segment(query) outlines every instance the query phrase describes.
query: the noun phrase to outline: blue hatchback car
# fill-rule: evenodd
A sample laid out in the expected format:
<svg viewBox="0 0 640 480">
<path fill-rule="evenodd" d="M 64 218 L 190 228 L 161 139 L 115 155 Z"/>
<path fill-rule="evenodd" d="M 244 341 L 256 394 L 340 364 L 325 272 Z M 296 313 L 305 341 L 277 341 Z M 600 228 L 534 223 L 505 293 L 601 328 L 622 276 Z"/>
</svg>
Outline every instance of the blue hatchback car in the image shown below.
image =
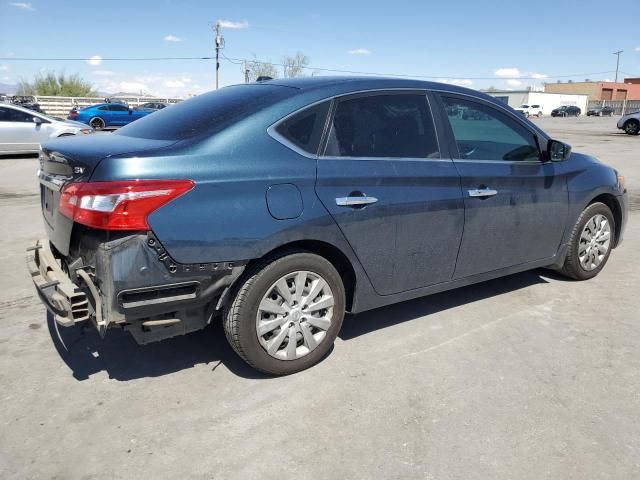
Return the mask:
<svg viewBox="0 0 640 480">
<path fill-rule="evenodd" d="M 622 238 L 628 205 L 622 177 L 613 169 L 553 139 L 517 112 L 485 94 L 451 85 L 399 79 L 317 77 L 232 86 L 191 99 L 120 129 L 115 135 L 51 141 L 42 147 L 40 174 L 43 217 L 48 237 L 31 247 L 27 262 L 38 293 L 61 326 L 91 321 L 102 335 L 112 326 L 125 327 L 141 345 L 203 328 L 221 316 L 231 346 L 250 365 L 269 374 L 289 374 L 316 364 L 330 351 L 346 312 L 358 312 L 534 268 L 549 267 L 579 281 L 597 276 Z"/>
<path fill-rule="evenodd" d="M 126 105 L 118 103 L 105 103 L 90 106 L 78 110 L 74 109 L 69 112 L 68 119 L 78 121 L 89 125 L 93 128 L 98 130 L 111 127 L 121 127 L 150 114 L 156 110 L 132 108 Z"/>
</svg>

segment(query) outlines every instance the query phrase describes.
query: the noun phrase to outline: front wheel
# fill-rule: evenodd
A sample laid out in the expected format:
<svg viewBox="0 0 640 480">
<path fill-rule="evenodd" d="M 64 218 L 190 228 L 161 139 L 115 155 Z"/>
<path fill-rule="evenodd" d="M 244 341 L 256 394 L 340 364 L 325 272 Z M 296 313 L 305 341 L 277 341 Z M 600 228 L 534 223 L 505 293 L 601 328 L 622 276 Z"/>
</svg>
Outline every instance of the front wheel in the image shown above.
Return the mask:
<svg viewBox="0 0 640 480">
<path fill-rule="evenodd" d="M 320 361 L 330 350 L 341 327 L 345 310 L 345 293 L 342 279 L 332 264 L 322 257 L 305 251 L 296 251 L 267 259 L 246 272 L 232 302 L 225 315 L 224 328 L 228 341 L 239 356 L 255 369 L 274 375 L 287 375 L 309 368 Z"/>
<path fill-rule="evenodd" d="M 632 135 L 636 135 L 639 133 L 640 129 L 640 123 L 636 120 L 629 120 L 623 125 L 623 129 L 627 134 Z"/>
<path fill-rule="evenodd" d="M 614 218 L 609 207 L 602 203 L 597 202 L 588 206 L 581 214 L 573 229 L 569 243 L 569 247 L 561 273 L 576 280 L 586 280 L 594 277 L 602 270 L 608 259 L 614 242 L 615 228 Z"/>
</svg>

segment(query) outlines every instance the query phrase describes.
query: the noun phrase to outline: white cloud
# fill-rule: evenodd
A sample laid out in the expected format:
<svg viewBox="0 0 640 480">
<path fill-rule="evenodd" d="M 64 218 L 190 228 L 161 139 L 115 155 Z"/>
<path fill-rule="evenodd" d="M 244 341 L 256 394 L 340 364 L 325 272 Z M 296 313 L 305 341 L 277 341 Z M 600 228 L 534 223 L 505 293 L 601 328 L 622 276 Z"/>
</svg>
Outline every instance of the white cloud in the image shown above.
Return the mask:
<svg viewBox="0 0 640 480">
<path fill-rule="evenodd" d="M 509 86 L 516 87 L 522 86 L 523 84 L 524 83 L 519 80 L 513 79 L 508 79 L 506 82 Z"/>
<path fill-rule="evenodd" d="M 185 83 L 179 80 L 168 80 L 163 83 L 164 87 L 173 88 L 181 88 L 185 87 Z"/>
<path fill-rule="evenodd" d="M 241 29 L 246 28 L 249 26 L 248 21 L 245 20 L 237 22 L 232 21 L 228 20 L 219 20 L 218 22 L 220 26 L 220 27 L 224 28 L 233 29 Z"/>
<path fill-rule="evenodd" d="M 640 46 L 638 47 L 636 47 L 635 50 L 636 51 L 640 52 Z"/>
<path fill-rule="evenodd" d="M 114 75 L 114 72 L 109 70 L 93 70 L 92 73 L 97 76 L 110 76 Z"/>
<path fill-rule="evenodd" d="M 545 74 L 536 72 L 521 71 L 520 69 L 512 67 L 507 68 L 500 68 L 495 71 L 494 74 L 497 77 L 513 79 L 520 78 L 527 78 L 539 80 L 546 79 L 549 77 Z M 522 85 L 521 81 L 518 85 Z"/>
<path fill-rule="evenodd" d="M 439 79 L 436 81 L 443 83 L 462 86 L 470 86 L 473 84 L 472 80 L 468 79 L 448 79 L 444 78 L 446 79 Z"/>
<path fill-rule="evenodd" d="M 88 59 L 87 62 L 89 65 L 96 66 L 100 65 L 102 62 L 102 57 L 97 55 L 95 55 Z"/>
<path fill-rule="evenodd" d="M 0 64 L 0 71 L 6 71 L 10 68 L 6 65 L 2 64 L 1 66 Z"/>
<path fill-rule="evenodd" d="M 450 83 L 456 85 L 465 86 L 469 86 L 473 84 L 472 80 L 468 79 L 454 79 L 449 82 Z"/>
<path fill-rule="evenodd" d="M 173 35 L 169 34 L 171 35 L 166 35 L 164 38 L 165 41 L 170 42 L 182 42 L 183 40 L 183 38 Z"/>
<path fill-rule="evenodd" d="M 118 86 L 121 91 L 133 93 L 146 92 L 149 90 L 147 85 L 145 83 L 137 82 L 121 81 L 123 82 L 119 82 Z"/>
<path fill-rule="evenodd" d="M 355 48 L 357 49 L 352 49 L 347 52 L 351 55 L 370 55 L 371 53 L 371 51 L 365 48 Z"/>
<path fill-rule="evenodd" d="M 32 3 L 22 2 L 9 2 L 9 5 L 12 6 L 26 10 L 31 11 L 35 11 L 36 9 L 30 4 Z"/>
<path fill-rule="evenodd" d="M 494 73 L 495 76 L 500 77 L 518 77 L 523 76 L 518 68 L 498 68 Z"/>
</svg>

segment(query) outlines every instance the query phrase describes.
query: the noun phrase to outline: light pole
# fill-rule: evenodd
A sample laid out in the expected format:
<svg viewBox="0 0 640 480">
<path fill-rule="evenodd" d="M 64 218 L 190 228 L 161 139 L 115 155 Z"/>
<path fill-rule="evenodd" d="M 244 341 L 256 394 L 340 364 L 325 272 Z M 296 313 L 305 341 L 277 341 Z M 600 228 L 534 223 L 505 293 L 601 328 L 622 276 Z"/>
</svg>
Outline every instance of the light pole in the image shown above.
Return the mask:
<svg viewBox="0 0 640 480">
<path fill-rule="evenodd" d="M 219 31 L 221 26 L 218 20 L 215 25 L 215 37 L 216 59 L 216 72 L 215 85 L 217 90 L 219 86 L 219 71 L 220 67 L 219 58 L 219 51 L 224 45 L 224 39 Z"/>
<path fill-rule="evenodd" d="M 615 79 L 616 84 L 618 81 L 619 62 L 620 58 L 620 54 L 623 53 L 623 49 L 612 53 L 617 56 L 616 68 Z"/>
</svg>

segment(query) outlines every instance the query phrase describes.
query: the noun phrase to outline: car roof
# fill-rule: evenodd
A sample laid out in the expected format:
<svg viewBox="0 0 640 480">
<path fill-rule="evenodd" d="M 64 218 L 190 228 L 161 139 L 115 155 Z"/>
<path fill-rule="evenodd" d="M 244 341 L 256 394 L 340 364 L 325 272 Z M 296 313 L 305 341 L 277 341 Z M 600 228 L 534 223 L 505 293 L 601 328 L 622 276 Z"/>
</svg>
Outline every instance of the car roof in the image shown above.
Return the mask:
<svg viewBox="0 0 640 480">
<path fill-rule="evenodd" d="M 40 112 L 36 112 L 27 108 L 15 104 L 5 103 L 0 103 L 1 108 L 2 107 L 7 107 L 20 111 L 38 116 L 41 116 Z"/>
<path fill-rule="evenodd" d="M 386 77 L 380 76 L 313 76 L 311 77 L 304 77 L 280 79 L 276 79 L 259 82 L 260 84 L 275 85 L 305 90 L 321 89 L 327 87 L 342 85 L 345 91 L 354 90 L 352 91 L 372 89 L 394 89 L 398 88 L 434 90 L 471 95 L 495 102 L 495 98 L 480 91 L 440 82 L 421 80 L 409 78 Z"/>
</svg>

